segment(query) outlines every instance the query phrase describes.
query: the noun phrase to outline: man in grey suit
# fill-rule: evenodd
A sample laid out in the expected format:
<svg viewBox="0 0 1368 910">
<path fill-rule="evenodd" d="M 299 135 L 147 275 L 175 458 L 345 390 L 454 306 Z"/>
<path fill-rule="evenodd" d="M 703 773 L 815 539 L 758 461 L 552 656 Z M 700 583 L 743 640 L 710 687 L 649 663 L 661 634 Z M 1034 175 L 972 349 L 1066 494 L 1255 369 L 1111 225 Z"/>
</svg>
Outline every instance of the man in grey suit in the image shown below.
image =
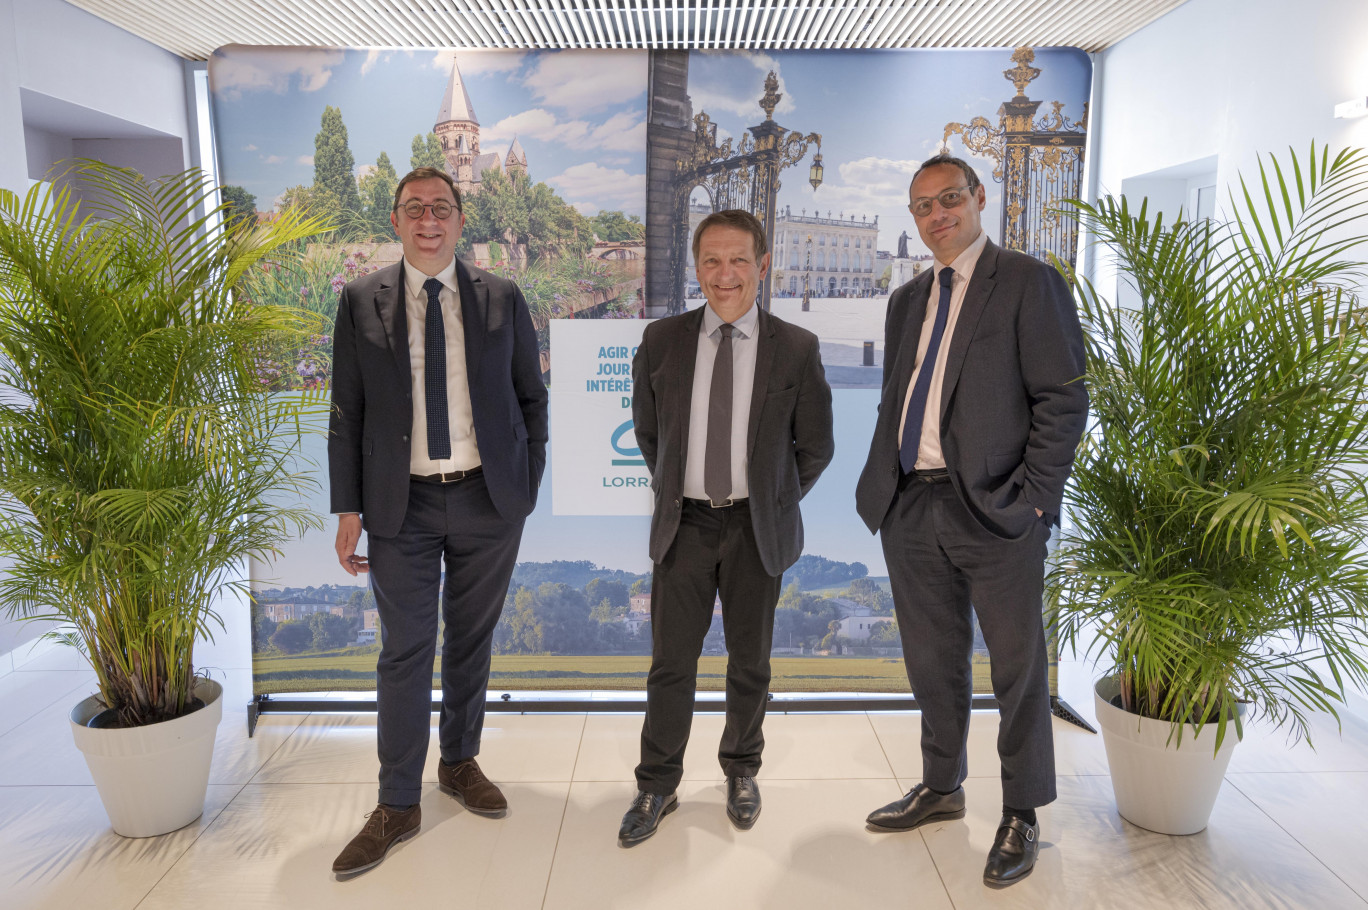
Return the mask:
<svg viewBox="0 0 1368 910">
<path fill-rule="evenodd" d="M 331 509 L 340 516 L 335 546 L 339 562 L 351 575 L 369 571 L 385 638 L 377 666 L 379 805 L 332 866 L 341 877 L 378 865 L 392 845 L 418 832 L 423 769 L 429 737 L 433 663 L 440 605 L 442 622 L 439 786 L 476 815 L 503 816 L 508 803 L 474 760 L 480 746 L 493 634 L 513 571 L 525 518 L 535 506 L 548 437 L 547 392 L 541 376 L 536 335 L 522 294 L 515 284 L 454 259 L 464 222 L 459 191 L 445 171 L 421 167 L 405 176 L 397 186 L 391 220 L 403 244 L 403 261 L 346 284 L 341 294 L 336 322 L 329 446 Z M 368 557 L 355 554 L 363 526 L 368 533 Z"/>
<path fill-rule="evenodd" d="M 651 615 L 653 648 L 635 799 L 621 822 L 619 844 L 631 847 L 654 834 L 661 818 L 674 809 L 693 712 L 698 660 L 719 595 L 727 647 L 726 720 L 718 757 L 727 778 L 727 814 L 736 828 L 749 829 L 762 808 L 755 778 L 761 763 L 774 614 L 784 572 L 800 555 L 804 539 L 799 504 L 833 456 L 831 393 L 824 376 L 817 337 L 766 313 L 756 303 L 757 289 L 770 263 L 764 229 L 754 216 L 738 209 L 709 214 L 698 226 L 692 240 L 697 275 L 707 306 L 648 325 L 633 362 L 633 418 L 639 447 L 651 473 L 654 504 L 649 550 L 653 563 Z"/>
<path fill-rule="evenodd" d="M 1031 257 L 993 245 L 980 226 L 985 190 L 970 165 L 947 154 L 926 160 L 913 177 L 908 196 L 919 234 L 935 258 L 932 268 L 896 291 L 888 302 L 881 405 L 868 459 L 857 487 L 857 510 L 871 531 L 881 533 L 911 686 L 922 713 L 923 779 L 906 796 L 870 814 L 868 824 L 877 831 L 902 831 L 965 814 L 966 747 L 973 683 L 971 601 L 990 653 L 992 683 L 1002 717 L 998 736 L 1004 813 L 985 867 L 985 884 L 1008 885 L 1031 873 L 1037 856 L 1039 831 L 1035 810 L 1056 797 L 1042 597 L 1046 545 L 1087 417 L 1083 338 L 1069 290 L 1057 271 Z"/>
</svg>

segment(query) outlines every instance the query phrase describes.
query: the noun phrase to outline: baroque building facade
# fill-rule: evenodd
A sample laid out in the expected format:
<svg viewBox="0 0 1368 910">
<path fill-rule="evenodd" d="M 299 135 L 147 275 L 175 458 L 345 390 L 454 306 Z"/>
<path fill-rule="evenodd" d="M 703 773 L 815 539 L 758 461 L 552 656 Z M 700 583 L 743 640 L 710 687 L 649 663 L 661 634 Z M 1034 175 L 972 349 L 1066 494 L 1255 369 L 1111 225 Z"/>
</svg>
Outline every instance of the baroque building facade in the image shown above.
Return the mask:
<svg viewBox="0 0 1368 910">
<path fill-rule="evenodd" d="M 789 206 L 777 214 L 771 266 L 774 272 L 774 296 L 802 296 L 805 286 L 816 297 L 853 297 L 872 296 L 876 293 L 875 282 L 882 270 L 877 253 L 878 215 L 871 221 L 867 217 L 841 214 L 834 219 L 829 211 L 823 216 L 816 212 L 793 213 Z"/>
</svg>

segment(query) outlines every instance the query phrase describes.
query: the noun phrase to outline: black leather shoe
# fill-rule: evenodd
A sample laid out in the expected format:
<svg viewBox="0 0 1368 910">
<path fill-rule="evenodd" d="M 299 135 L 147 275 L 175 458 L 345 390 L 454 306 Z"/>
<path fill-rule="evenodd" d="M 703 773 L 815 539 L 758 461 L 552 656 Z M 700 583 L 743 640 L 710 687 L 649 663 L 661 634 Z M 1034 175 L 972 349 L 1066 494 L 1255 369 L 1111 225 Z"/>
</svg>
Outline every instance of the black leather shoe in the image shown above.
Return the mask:
<svg viewBox="0 0 1368 910">
<path fill-rule="evenodd" d="M 738 829 L 747 830 L 754 825 L 761 810 L 761 797 L 755 778 L 746 776 L 727 777 L 727 796 L 726 809 L 728 817 Z"/>
<path fill-rule="evenodd" d="M 871 813 L 867 818 L 867 824 L 872 830 L 893 832 L 911 830 L 928 823 L 962 818 L 965 814 L 965 796 L 962 786 L 949 794 L 942 795 L 928 788 L 922 783 L 917 783 L 907 795 Z"/>
<path fill-rule="evenodd" d="M 1036 862 L 1039 848 L 1039 824 L 1032 825 L 1021 819 L 1011 816 L 1003 816 L 992 848 L 989 853 L 983 876 L 984 884 L 999 887 L 1015 883 L 1031 873 Z"/>
<path fill-rule="evenodd" d="M 673 793 L 666 796 L 638 791 L 633 803 L 622 819 L 618 836 L 620 847 L 631 847 L 650 837 L 655 833 L 661 819 L 679 806 L 677 796 Z"/>
</svg>

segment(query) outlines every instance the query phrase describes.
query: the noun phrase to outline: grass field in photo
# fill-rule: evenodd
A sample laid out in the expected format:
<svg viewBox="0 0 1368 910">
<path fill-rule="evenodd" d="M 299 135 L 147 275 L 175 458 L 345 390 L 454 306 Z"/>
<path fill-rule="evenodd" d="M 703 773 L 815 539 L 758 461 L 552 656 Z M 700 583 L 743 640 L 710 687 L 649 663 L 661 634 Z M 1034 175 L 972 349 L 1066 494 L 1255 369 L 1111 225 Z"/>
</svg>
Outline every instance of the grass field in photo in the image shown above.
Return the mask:
<svg viewBox="0 0 1368 910">
<path fill-rule="evenodd" d="M 649 656 L 575 656 L 497 655 L 492 660 L 490 690 L 643 690 L 650 662 Z M 901 658 L 787 657 L 772 658 L 772 692 L 810 692 L 909 693 L 909 689 Z M 304 691 L 374 691 L 378 647 L 298 656 L 257 657 L 254 672 L 257 693 L 275 694 Z M 718 691 L 724 689 L 726 656 L 703 656 L 699 663 L 699 690 Z M 991 692 L 987 656 L 974 655 L 974 691 Z M 1055 667 L 1052 662 L 1050 671 L 1051 689 L 1055 688 Z M 434 665 L 434 686 L 439 684 Z"/>
</svg>

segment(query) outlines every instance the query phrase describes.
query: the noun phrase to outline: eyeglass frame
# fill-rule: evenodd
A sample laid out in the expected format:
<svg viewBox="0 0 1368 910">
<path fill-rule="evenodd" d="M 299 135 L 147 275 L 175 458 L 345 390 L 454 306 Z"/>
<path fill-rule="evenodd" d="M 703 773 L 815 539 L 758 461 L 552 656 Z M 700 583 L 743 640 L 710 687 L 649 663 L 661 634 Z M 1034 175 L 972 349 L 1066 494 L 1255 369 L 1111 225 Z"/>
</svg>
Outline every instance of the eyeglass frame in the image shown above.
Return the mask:
<svg viewBox="0 0 1368 910">
<path fill-rule="evenodd" d="M 440 221 L 444 221 L 451 216 L 453 212 L 462 212 L 461 207 L 454 202 L 449 202 L 442 200 L 433 203 L 425 204 L 420 202 L 416 199 L 412 199 L 397 206 L 396 210 L 402 210 L 410 219 L 417 220 L 423 217 L 423 211 L 432 210 L 433 217 Z M 445 206 L 449 209 L 446 215 L 440 215 L 434 210 L 438 206 Z M 416 215 L 409 209 L 413 206 L 421 206 L 419 211 Z"/>
<path fill-rule="evenodd" d="M 917 197 L 908 204 L 909 212 L 916 217 L 925 217 L 931 213 L 933 209 L 932 202 L 939 202 L 942 208 L 947 210 L 957 208 L 962 205 L 971 193 L 982 185 L 975 183 L 946 189 L 934 196 Z M 957 193 L 964 194 L 964 198 L 952 204 L 947 204 L 943 197 L 949 193 Z M 919 214 L 916 209 L 919 202 L 925 202 L 927 206 L 926 212 Z"/>
</svg>

